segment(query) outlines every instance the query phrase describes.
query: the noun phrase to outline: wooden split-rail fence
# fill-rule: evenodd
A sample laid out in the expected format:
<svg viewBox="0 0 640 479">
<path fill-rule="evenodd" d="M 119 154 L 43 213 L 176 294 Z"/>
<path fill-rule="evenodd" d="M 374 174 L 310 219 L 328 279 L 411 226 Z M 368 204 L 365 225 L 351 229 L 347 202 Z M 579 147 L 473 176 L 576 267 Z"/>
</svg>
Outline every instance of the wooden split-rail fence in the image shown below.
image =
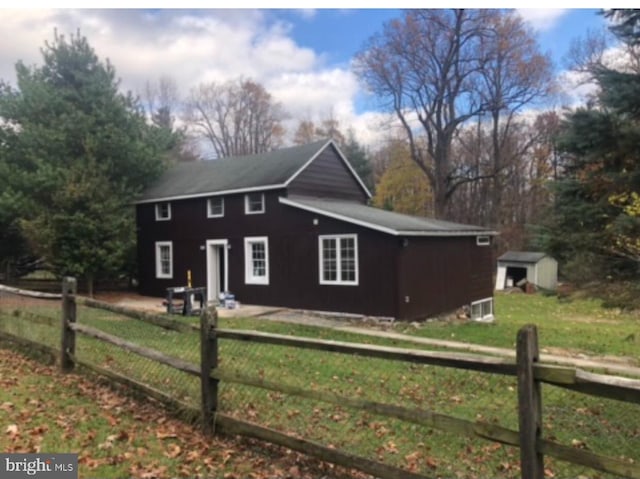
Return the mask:
<svg viewBox="0 0 640 479">
<path fill-rule="evenodd" d="M 112 371 L 78 360 L 75 354 L 76 335 L 81 334 L 106 342 L 143 357 L 198 377 L 201 385 L 201 405 L 199 415 L 204 432 L 243 435 L 263 440 L 314 456 L 334 464 L 357 469 L 383 479 L 420 478 L 424 476 L 226 415 L 218 411 L 218 386 L 221 381 L 259 388 L 288 395 L 354 408 L 452 433 L 518 447 L 520 451 L 521 478 L 542 479 L 544 475 L 544 455 L 618 476 L 640 479 L 640 465 L 557 443 L 542 437 L 542 382 L 593 396 L 640 404 L 640 380 L 587 372 L 577 368 L 544 364 L 540 363 L 537 331 L 534 325 L 525 326 L 517 333 L 516 360 L 477 355 L 409 349 L 281 335 L 254 331 L 223 329 L 218 327 L 216 310 L 212 308 L 203 309 L 199 326 L 90 299 L 77 296 L 75 278 L 64 278 L 62 295 L 46 295 L 62 299 L 62 333 L 60 353 L 60 368 L 67 373 L 79 364 L 143 392 L 152 397 L 183 408 L 187 407 L 164 392 Z M 517 431 L 493 424 L 467 420 L 430 411 L 413 409 L 282 384 L 218 368 L 220 339 L 275 345 L 429 365 L 517 377 L 519 424 Z M 103 309 L 178 331 L 200 329 L 201 362 L 197 365 L 76 322 L 77 303 L 94 308 Z"/>
</svg>

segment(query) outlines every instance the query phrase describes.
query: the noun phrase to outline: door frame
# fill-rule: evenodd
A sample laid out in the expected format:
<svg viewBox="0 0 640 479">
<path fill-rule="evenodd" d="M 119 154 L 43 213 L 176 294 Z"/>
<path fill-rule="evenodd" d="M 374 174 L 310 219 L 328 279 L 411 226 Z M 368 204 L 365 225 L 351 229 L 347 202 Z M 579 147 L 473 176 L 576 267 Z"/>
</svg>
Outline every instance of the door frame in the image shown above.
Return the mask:
<svg viewBox="0 0 640 479">
<path fill-rule="evenodd" d="M 219 298 L 219 293 L 229 288 L 229 270 L 228 253 L 229 245 L 227 239 L 216 239 L 214 240 L 206 240 L 206 261 L 207 283 L 207 301 L 217 301 Z M 214 273 L 218 278 L 222 278 L 223 284 L 219 285 L 219 291 L 214 292 L 212 283 Z M 222 276 L 220 273 L 220 262 L 219 260 L 221 250 L 223 254 L 224 270 Z M 218 258 L 214 265 L 213 259 Z"/>
</svg>

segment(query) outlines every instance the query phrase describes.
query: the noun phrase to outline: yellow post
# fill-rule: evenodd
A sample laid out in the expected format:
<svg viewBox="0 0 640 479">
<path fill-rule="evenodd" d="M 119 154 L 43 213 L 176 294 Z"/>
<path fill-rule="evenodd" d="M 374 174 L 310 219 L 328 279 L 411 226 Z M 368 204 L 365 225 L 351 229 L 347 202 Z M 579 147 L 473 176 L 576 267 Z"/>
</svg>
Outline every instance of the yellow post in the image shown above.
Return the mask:
<svg viewBox="0 0 640 479">
<path fill-rule="evenodd" d="M 187 273 L 187 287 L 190 288 L 192 287 L 191 270 L 188 270 Z"/>
</svg>

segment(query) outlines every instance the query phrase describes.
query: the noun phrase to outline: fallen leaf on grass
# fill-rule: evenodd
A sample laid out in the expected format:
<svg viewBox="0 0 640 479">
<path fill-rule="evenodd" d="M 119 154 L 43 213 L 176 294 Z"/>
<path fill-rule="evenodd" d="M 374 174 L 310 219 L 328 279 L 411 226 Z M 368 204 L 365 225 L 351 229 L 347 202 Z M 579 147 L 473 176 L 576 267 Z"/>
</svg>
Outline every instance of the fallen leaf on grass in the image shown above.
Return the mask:
<svg viewBox="0 0 640 479">
<path fill-rule="evenodd" d="M 396 445 L 393 441 L 389 441 L 384 447 L 384 449 L 387 453 L 394 454 L 398 453 L 398 450 Z"/>
<path fill-rule="evenodd" d="M 13 438 L 19 435 L 19 429 L 17 425 L 16 424 L 12 424 L 8 426 L 7 427 L 5 431 L 9 436 Z"/>
<path fill-rule="evenodd" d="M 581 440 L 573 439 L 572 438 L 571 444 L 574 448 L 585 449 L 587 448 L 587 446 L 585 442 Z"/>
<path fill-rule="evenodd" d="M 41 425 L 29 430 L 29 435 L 34 436 L 40 436 L 45 433 L 50 429 L 47 425 Z"/>
<path fill-rule="evenodd" d="M 176 444 L 170 444 L 164 454 L 167 457 L 173 459 L 177 457 L 181 454 L 182 450 L 180 446 Z"/>
<path fill-rule="evenodd" d="M 289 477 L 293 478 L 297 478 L 300 477 L 300 471 L 298 467 L 296 466 L 292 466 L 289 470 Z"/>
</svg>

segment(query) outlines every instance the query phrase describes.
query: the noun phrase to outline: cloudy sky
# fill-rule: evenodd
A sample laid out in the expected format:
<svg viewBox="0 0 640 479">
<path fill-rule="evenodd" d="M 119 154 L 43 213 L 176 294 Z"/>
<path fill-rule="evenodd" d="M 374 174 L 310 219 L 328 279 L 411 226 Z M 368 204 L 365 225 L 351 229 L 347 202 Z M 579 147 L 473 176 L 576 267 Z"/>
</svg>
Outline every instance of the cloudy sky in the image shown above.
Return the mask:
<svg viewBox="0 0 640 479">
<path fill-rule="evenodd" d="M 373 144 L 379 124 L 375 101 L 363 93 L 350 69 L 350 61 L 371 35 L 380 30 L 384 22 L 402 14 L 398 9 L 315 9 L 299 10 L 273 9 L 261 10 L 246 8 L 240 10 L 116 9 L 49 9 L 33 8 L 28 10 L 0 9 L 0 78 L 13 83 L 15 79 L 14 66 L 17 59 L 31 65 L 41 63 L 40 49 L 45 41 L 53 38 L 54 29 L 63 34 L 75 33 L 79 28 L 101 58 L 108 58 L 115 67 L 124 89 L 142 93 L 146 81 L 154 81 L 163 76 L 172 76 L 185 96 L 193 86 L 203 82 L 222 81 L 240 76 L 253 78 L 263 84 L 294 118 L 300 119 L 324 117 L 332 113 L 344 127 L 352 125 L 361 141 Z M 552 53 L 558 72 L 563 70 L 562 60 L 572 39 L 584 35 L 588 29 L 601 29 L 604 25 L 604 20 L 591 9 L 520 9 L 521 13 L 537 33 L 541 49 Z"/>
</svg>

